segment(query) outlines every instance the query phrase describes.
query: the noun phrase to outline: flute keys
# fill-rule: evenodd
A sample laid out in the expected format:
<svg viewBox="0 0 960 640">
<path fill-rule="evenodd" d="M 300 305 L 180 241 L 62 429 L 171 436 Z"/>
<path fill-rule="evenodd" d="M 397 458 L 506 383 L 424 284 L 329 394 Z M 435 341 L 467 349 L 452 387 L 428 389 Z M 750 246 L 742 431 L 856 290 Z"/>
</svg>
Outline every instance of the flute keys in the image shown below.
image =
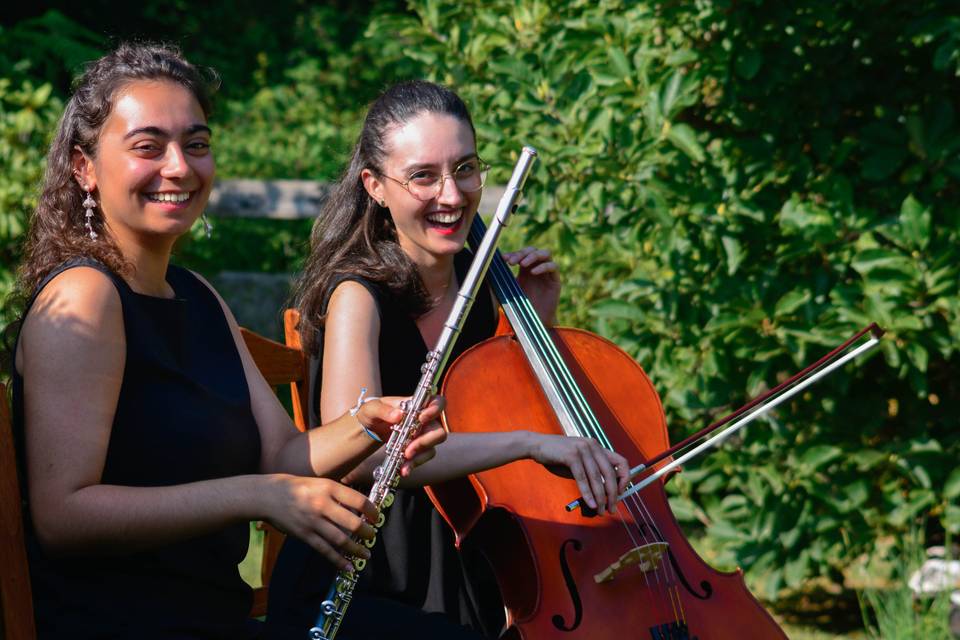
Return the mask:
<svg viewBox="0 0 960 640">
<path fill-rule="evenodd" d="M 391 491 L 386 494 L 383 499 L 382 504 L 382 508 L 389 508 L 394 502 L 395 498 L 395 494 Z"/>
<path fill-rule="evenodd" d="M 374 523 L 374 527 L 378 529 L 382 527 L 385 522 L 385 515 L 382 511 L 378 515 L 376 522 Z"/>
<path fill-rule="evenodd" d="M 359 558 L 353 559 L 353 564 L 357 572 L 362 572 L 368 562 L 365 559 Z"/>
<path fill-rule="evenodd" d="M 376 536 L 373 537 L 373 538 L 365 540 L 362 541 L 362 544 L 368 548 L 373 548 L 371 547 L 375 546 L 376 540 Z"/>
</svg>

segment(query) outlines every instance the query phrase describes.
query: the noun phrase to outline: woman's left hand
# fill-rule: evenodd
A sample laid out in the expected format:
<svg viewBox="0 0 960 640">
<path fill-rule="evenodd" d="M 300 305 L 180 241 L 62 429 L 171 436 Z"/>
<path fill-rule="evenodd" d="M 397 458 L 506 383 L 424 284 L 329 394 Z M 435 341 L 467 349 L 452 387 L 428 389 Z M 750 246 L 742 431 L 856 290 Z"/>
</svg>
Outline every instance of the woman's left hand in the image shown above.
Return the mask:
<svg viewBox="0 0 960 640">
<path fill-rule="evenodd" d="M 533 433 L 530 448 L 530 457 L 544 465 L 554 473 L 558 473 L 554 466 L 562 465 L 577 482 L 581 494 L 589 506 L 602 514 L 608 510 L 614 513 L 618 495 L 624 491 L 629 481 L 629 463 L 623 456 L 602 446 L 592 438 L 539 434 Z"/>
<path fill-rule="evenodd" d="M 518 282 L 528 297 L 541 319 L 548 326 L 552 326 L 555 322 L 561 287 L 561 282 L 557 266 L 548 251 L 530 246 L 520 250 L 503 254 L 504 259 L 511 265 L 519 265 Z"/>
</svg>

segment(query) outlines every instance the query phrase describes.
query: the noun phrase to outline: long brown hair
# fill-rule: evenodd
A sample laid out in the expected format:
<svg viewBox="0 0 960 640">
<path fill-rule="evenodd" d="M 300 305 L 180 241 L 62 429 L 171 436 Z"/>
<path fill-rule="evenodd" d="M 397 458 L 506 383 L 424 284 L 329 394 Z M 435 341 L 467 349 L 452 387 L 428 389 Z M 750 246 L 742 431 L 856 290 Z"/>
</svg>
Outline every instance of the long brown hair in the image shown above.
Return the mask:
<svg viewBox="0 0 960 640">
<path fill-rule="evenodd" d="M 91 224 L 98 237 L 92 240 L 85 226 L 86 218 L 82 203 L 87 195 L 74 178 L 72 155 L 74 148 L 80 148 L 89 158 L 96 158 L 101 129 L 112 111 L 118 92 L 131 82 L 142 80 L 166 80 L 182 85 L 194 95 L 207 117 L 211 110 L 211 95 L 218 83 L 215 72 L 197 68 L 185 60 L 177 48 L 169 45 L 148 43 L 123 43 L 114 51 L 89 64 L 83 74 L 75 80 L 72 94 L 61 117 L 47 156 L 46 168 L 37 204 L 30 217 L 22 261 L 18 268 L 16 285 L 6 304 L 8 309 L 22 311 L 26 302 L 43 279 L 56 267 L 73 258 L 88 257 L 101 262 L 117 274 L 127 275 L 132 268 L 109 233 L 98 206 Z M 20 321 L 8 325 L 5 337 L 4 369 L 11 371 L 11 339 L 18 332 Z M 91 195 L 98 200 L 95 190 Z"/>
<path fill-rule="evenodd" d="M 295 284 L 293 300 L 300 313 L 299 331 L 304 349 L 309 353 L 318 353 L 317 333 L 326 319 L 326 304 L 335 280 L 345 275 L 360 276 L 386 289 L 411 315 L 418 316 L 429 310 L 430 301 L 416 267 L 399 245 L 395 226 L 388 210 L 380 205 L 366 192 L 360 174 L 366 168 L 383 178 L 383 162 L 387 154 L 385 138 L 391 129 L 404 124 L 424 113 L 449 114 L 468 124 L 475 135 L 474 127 L 466 105 L 454 92 L 442 86 L 424 81 L 410 81 L 391 86 L 370 106 L 346 171 L 331 190 L 314 225 L 311 236 L 311 252 Z"/>
</svg>

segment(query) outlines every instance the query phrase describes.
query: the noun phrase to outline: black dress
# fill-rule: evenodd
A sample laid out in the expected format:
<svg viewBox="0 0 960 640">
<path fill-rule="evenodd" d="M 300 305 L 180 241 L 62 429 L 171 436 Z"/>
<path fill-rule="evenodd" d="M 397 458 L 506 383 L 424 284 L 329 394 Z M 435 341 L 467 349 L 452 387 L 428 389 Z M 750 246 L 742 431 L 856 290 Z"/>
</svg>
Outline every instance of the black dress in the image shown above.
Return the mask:
<svg viewBox="0 0 960 640">
<path fill-rule="evenodd" d="M 435 509 L 423 489 L 399 489 L 364 572 L 337 639 L 366 640 L 389 632 L 397 638 L 476 638 L 480 636 L 456 625 L 468 626 L 486 637 L 497 637 L 504 623 L 502 600 L 492 574 L 484 559 L 465 544 L 458 553 L 449 527 Z M 312 625 L 334 575 L 331 566 L 297 539 L 286 539 L 271 581 L 268 623 L 291 637 L 296 629 L 302 634 Z M 362 278 L 349 276 L 334 283 L 330 292 L 343 280 L 352 279 L 367 288 L 376 301 L 380 317 L 379 356 L 382 394 L 404 396 L 413 394 L 428 350 L 414 320 L 388 291 Z M 494 334 L 497 323 L 492 299 L 485 285 L 480 291 L 448 362 L 453 362 L 461 352 Z M 461 282 L 469 267 L 470 255 L 462 251 L 454 262 Z M 318 403 L 321 380 L 316 374 L 314 399 Z M 319 338 L 321 362 L 323 338 Z"/>
<path fill-rule="evenodd" d="M 110 276 L 121 298 L 126 345 L 125 369 L 101 480 L 103 484 L 145 487 L 172 485 L 258 472 L 260 453 L 259 432 L 251 410 L 248 386 L 234 340 L 219 303 L 210 290 L 188 271 L 171 266 L 166 276 L 177 297 L 166 299 L 139 294 L 101 264 L 90 260 L 75 260 L 57 269 L 44 280 L 37 292 L 62 270 L 78 266 L 93 267 Z M 28 494 L 25 501 L 26 535 L 38 631 L 40 638 L 251 638 L 257 631 L 248 619 L 252 592 L 240 577 L 237 566 L 248 549 L 249 525 L 245 521 L 214 533 L 140 552 L 114 555 L 59 557 L 47 555 L 32 530 Z M 25 470 L 23 444 L 23 379 L 14 375 L 14 426 L 19 448 L 20 469 Z"/>
</svg>

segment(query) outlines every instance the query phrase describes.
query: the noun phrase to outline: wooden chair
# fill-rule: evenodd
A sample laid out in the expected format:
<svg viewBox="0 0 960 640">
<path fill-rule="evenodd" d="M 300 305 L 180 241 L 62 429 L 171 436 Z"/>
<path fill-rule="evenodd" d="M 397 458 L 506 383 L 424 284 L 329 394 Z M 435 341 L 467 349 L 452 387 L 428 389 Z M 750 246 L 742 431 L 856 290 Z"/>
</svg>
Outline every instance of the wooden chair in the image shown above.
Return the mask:
<svg viewBox="0 0 960 640">
<path fill-rule="evenodd" d="M 12 427 L 5 386 L 0 383 L 0 512 L 2 519 L 0 534 L 0 622 L 1 638 L 8 640 L 32 640 L 36 638 L 30 578 L 26 554 L 22 505 Z"/>
<path fill-rule="evenodd" d="M 304 358 L 300 348 L 294 348 L 266 338 L 242 327 L 241 334 L 254 360 L 267 382 L 274 387 L 289 383 L 291 390 L 294 422 L 301 430 L 305 429 L 306 422 L 309 374 L 309 360 Z M 263 533 L 263 553 L 260 570 L 262 586 L 255 590 L 251 616 L 258 617 L 266 614 L 270 578 L 285 537 L 284 534 L 266 522 L 260 522 L 257 526 Z"/>
</svg>

